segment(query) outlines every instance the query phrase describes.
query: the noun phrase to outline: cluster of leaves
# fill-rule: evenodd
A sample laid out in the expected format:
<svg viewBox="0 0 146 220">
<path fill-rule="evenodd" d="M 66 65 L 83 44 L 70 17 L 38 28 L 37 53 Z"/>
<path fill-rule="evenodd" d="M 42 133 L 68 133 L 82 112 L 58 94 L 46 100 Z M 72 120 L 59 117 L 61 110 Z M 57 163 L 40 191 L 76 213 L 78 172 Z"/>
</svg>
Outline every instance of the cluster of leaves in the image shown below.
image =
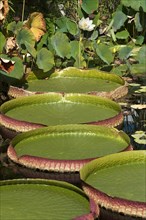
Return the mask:
<svg viewBox="0 0 146 220">
<path fill-rule="evenodd" d="M 75 66 L 81 68 L 98 68 L 114 72 L 121 75 L 125 73 L 144 73 L 146 68 L 145 59 L 144 59 L 146 51 L 146 25 L 145 21 L 146 17 L 146 6 L 143 0 L 135 1 L 121 0 L 121 2 L 104 28 L 102 28 L 102 21 L 98 12 L 99 0 L 83 0 L 78 2 L 77 14 L 74 18 L 68 17 L 65 10 L 66 4 L 61 10 L 65 14 L 57 18 L 45 17 L 45 25 L 41 13 L 33 13 L 26 23 L 19 21 L 13 21 L 8 24 L 6 28 L 1 28 L 0 37 L 1 44 L 0 47 L 0 58 L 4 58 L 15 62 L 14 67 L 10 74 L 2 70 L 0 72 L 1 75 L 19 79 L 23 76 L 24 73 L 23 66 L 25 62 L 32 70 L 37 69 L 48 74 L 53 68 L 58 68 L 60 69 L 69 66 Z M 92 20 L 95 27 L 93 31 L 84 30 L 79 27 L 79 22 L 83 17 L 86 18 L 88 17 Z M 9 37 L 14 37 L 16 42 L 15 47 L 12 52 L 7 52 L 5 46 Z"/>
</svg>

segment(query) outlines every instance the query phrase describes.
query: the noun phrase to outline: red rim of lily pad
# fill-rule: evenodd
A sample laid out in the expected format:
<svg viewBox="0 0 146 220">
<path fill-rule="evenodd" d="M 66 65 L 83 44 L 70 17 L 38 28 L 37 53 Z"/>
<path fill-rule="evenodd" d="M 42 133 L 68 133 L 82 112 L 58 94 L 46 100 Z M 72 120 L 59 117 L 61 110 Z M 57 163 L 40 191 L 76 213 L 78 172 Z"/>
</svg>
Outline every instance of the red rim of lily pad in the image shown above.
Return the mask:
<svg viewBox="0 0 146 220">
<path fill-rule="evenodd" d="M 115 112 L 113 116 L 105 119 L 94 121 L 78 123 L 82 124 L 105 125 L 111 127 L 117 127 L 121 125 L 123 121 L 123 116 L 120 105 L 117 103 L 107 98 L 89 95 L 77 94 L 68 94 L 64 95 L 55 93 L 50 93 L 52 94 L 45 94 L 35 95 L 27 97 L 22 97 L 18 99 L 12 100 L 9 101 L 3 104 L 2 103 L 1 109 L 0 120 L 0 124 L 6 128 L 9 129 L 13 130 L 17 132 L 23 132 L 36 129 L 36 128 L 45 127 L 47 126 L 47 124 L 43 124 L 26 121 L 18 120 L 14 118 L 7 116 L 6 114 L 12 107 L 12 109 L 16 107 L 17 106 L 29 105 L 42 103 L 49 100 L 49 102 L 58 103 L 62 102 L 63 103 L 75 103 L 75 104 L 79 103 L 87 105 L 85 104 L 91 104 L 95 107 L 96 106 L 103 106 L 108 109 L 114 109 Z M 73 124 L 71 123 L 66 123 L 69 124 Z"/>
<path fill-rule="evenodd" d="M 108 80 L 109 82 L 113 82 L 119 84 L 119 86 L 110 91 L 100 91 L 96 90 L 85 92 L 85 94 L 100 96 L 109 98 L 115 100 L 116 100 L 124 96 L 128 93 L 128 85 L 126 81 L 121 77 L 115 74 L 110 73 L 94 69 L 84 70 L 73 67 L 69 67 L 57 72 L 55 72 L 47 79 L 46 80 L 40 79 L 42 81 L 51 79 L 55 79 L 61 78 L 59 79 L 69 78 L 73 80 L 77 78 L 89 79 L 98 80 L 98 79 L 103 80 Z M 17 86 L 10 86 L 8 93 L 11 96 L 15 98 L 23 96 L 29 96 L 34 94 L 47 93 L 51 93 L 51 91 L 46 92 L 40 91 L 30 91 L 23 88 L 15 87 Z M 67 92 L 61 91 L 57 93 L 65 94 Z M 38 79 L 34 79 L 33 81 L 35 82 L 35 80 L 38 81 L 40 80 Z"/>
<path fill-rule="evenodd" d="M 106 193 L 102 190 L 100 190 L 96 187 L 91 185 L 87 180 L 92 173 L 97 172 L 98 172 L 98 168 L 100 170 L 108 168 L 115 165 L 119 165 L 119 167 L 123 165 L 129 164 L 136 163 L 145 163 L 146 161 L 146 151 L 142 150 L 141 151 L 137 151 L 123 152 L 110 155 L 104 157 L 97 160 L 92 161 L 85 165 L 80 171 L 80 175 L 83 189 L 87 195 L 95 201 L 98 206 L 104 209 L 105 209 L 105 213 L 103 210 L 103 219 L 120 220 L 124 219 L 123 215 L 124 216 L 127 217 L 126 219 L 136 218 L 141 219 L 146 219 L 146 202 L 140 201 L 131 200 L 126 198 L 120 198 L 120 196 L 112 195 Z M 130 176 L 127 178 L 131 178 Z M 130 187 L 132 188 L 132 184 Z"/>
<path fill-rule="evenodd" d="M 66 217 L 65 216 L 71 215 L 73 220 L 92 220 L 98 217 L 99 213 L 99 208 L 95 204 L 94 200 L 88 198 L 86 194 L 82 190 L 75 186 L 69 183 L 54 180 L 34 179 L 15 179 L 13 180 L 6 180 L 0 182 L 0 188 L 2 189 L 1 200 L 5 202 L 5 196 L 8 195 L 7 198 L 8 202 L 6 205 L 4 202 L 4 208 L 6 211 L 10 209 L 12 210 L 4 214 L 4 211 L 0 214 L 4 217 L 3 215 L 8 216 L 12 214 L 13 216 L 17 216 L 17 211 L 18 211 L 19 219 L 23 219 L 24 218 L 23 214 L 19 213 L 20 212 L 26 212 L 18 209 L 23 209 L 22 204 L 26 202 L 31 203 L 31 202 L 27 200 L 32 200 L 32 203 L 30 209 L 32 208 L 33 211 L 29 217 L 29 219 L 35 218 L 40 219 L 36 216 L 35 207 L 38 206 L 38 215 L 44 216 L 44 213 L 42 213 L 45 208 L 41 209 L 37 203 L 35 206 L 35 202 L 33 202 L 33 198 L 27 197 L 35 192 L 35 197 L 37 202 L 43 204 L 43 197 L 47 203 L 48 202 L 48 212 L 46 209 L 45 214 L 49 213 L 48 219 L 53 219 L 55 214 L 57 219 L 59 215 Z M 55 213 L 55 209 L 54 202 L 56 200 L 56 196 L 61 201 L 60 208 L 56 210 L 57 212 Z M 81 201 L 81 205 L 77 211 L 73 209 L 77 206 L 75 203 L 80 203 L 76 199 Z M 50 194 L 50 198 L 44 197 L 44 193 Z M 72 206 L 71 214 L 70 214 L 64 210 L 71 209 Z M 49 204 L 51 207 L 51 203 L 53 204 L 52 209 L 49 209 Z M 17 202 L 21 199 L 21 205 Z M 56 201 L 56 207 L 60 203 Z M 76 213 L 80 213 L 79 216 L 72 216 L 78 214 Z M 57 195 L 55 189 L 58 191 Z M 16 199 L 16 201 L 12 201 Z M 52 217 L 50 218 L 50 214 Z M 64 200 L 67 199 L 67 201 Z M 28 215 L 27 218 L 28 220 Z"/>
<path fill-rule="evenodd" d="M 103 152 L 101 156 L 102 148 L 98 143 L 102 143 L 101 145 L 107 146 L 106 149 L 113 148 L 113 146 L 110 147 L 111 143 L 110 140 L 114 139 L 116 142 L 113 152 L 115 152 L 115 147 L 116 145 L 116 152 L 127 151 L 132 150 L 129 137 L 125 133 L 114 128 L 110 128 L 102 126 L 84 125 L 61 125 L 59 126 L 52 126 L 38 129 L 31 131 L 26 132 L 18 135 L 12 140 L 8 148 L 7 154 L 9 159 L 14 162 L 18 166 L 18 170 L 22 173 L 27 177 L 44 178 L 62 180 L 70 182 L 80 183 L 79 171 L 84 165 L 94 159 L 104 156 L 108 152 L 105 152 L 105 147 L 103 148 Z M 55 141 L 57 146 L 55 151 L 56 155 L 58 155 L 65 150 L 65 160 L 63 156 L 55 157 L 53 152 L 53 159 L 51 159 L 51 156 L 46 156 L 46 154 L 51 155 L 51 151 L 46 151 L 46 139 L 47 135 L 49 137 L 48 141 L 51 141 L 51 147 Z M 43 145 L 45 148 L 45 154 L 43 153 L 44 157 L 37 154 L 36 145 L 39 141 L 40 138 L 41 144 L 41 152 L 43 152 Z M 58 148 L 58 141 L 56 143 L 55 135 L 59 138 L 59 143 L 62 143 L 63 147 L 62 149 L 60 144 Z M 29 149 L 33 150 L 33 146 L 35 146 L 35 155 L 33 155 L 32 150 L 29 155 Z M 73 150 L 73 155 L 70 153 L 68 145 L 69 145 L 70 145 Z M 88 150 L 87 140 L 88 142 L 92 142 L 91 141 L 95 144 L 90 145 Z M 89 150 L 93 152 L 89 158 Z M 85 155 L 79 156 L 83 150 Z M 95 151 L 100 152 L 95 157 Z M 43 138 L 45 138 L 45 145 L 43 143 Z M 92 145 L 98 145 L 96 148 L 92 146 Z M 74 154 L 78 154 L 78 159 Z M 80 151 L 77 149 L 82 146 Z M 66 141 L 68 136 L 69 140 L 68 142 Z M 52 151 L 54 152 L 54 148 L 52 146 Z M 119 148 L 117 145 L 120 143 Z M 22 147 L 22 153 L 20 153 Z M 68 143 L 66 147 L 66 142 Z M 26 148 L 28 149 L 26 153 Z M 105 139 L 105 135 L 106 137 L 106 142 Z M 95 141 L 95 137 L 97 138 Z"/>
</svg>

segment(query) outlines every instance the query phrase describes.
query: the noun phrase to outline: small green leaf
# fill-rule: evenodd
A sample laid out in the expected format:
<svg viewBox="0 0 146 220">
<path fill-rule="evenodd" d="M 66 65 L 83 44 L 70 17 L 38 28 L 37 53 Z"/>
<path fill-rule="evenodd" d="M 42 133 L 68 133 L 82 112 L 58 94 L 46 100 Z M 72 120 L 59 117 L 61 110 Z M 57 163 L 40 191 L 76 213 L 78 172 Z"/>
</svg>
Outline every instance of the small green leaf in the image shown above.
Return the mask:
<svg viewBox="0 0 146 220">
<path fill-rule="evenodd" d="M 138 11 L 135 16 L 135 19 L 134 20 L 137 31 L 140 32 L 144 29 L 143 28 L 140 22 L 140 15 Z"/>
<path fill-rule="evenodd" d="M 36 51 L 34 47 L 28 42 L 26 40 L 25 45 L 28 52 L 29 53 L 31 54 L 34 59 L 36 56 Z"/>
<path fill-rule="evenodd" d="M 13 22 L 9 23 L 7 27 L 7 31 L 11 31 L 14 35 L 18 34 L 21 29 L 23 25 L 23 22 L 18 21 L 17 24 L 14 20 Z"/>
<path fill-rule="evenodd" d="M 130 56 L 132 49 L 131 47 L 126 46 L 122 48 L 121 49 L 119 52 L 119 57 L 120 59 L 125 60 Z"/>
<path fill-rule="evenodd" d="M 19 31 L 17 35 L 16 40 L 20 48 L 22 48 L 24 44 L 26 47 L 25 43 L 27 42 L 27 43 L 31 44 L 32 47 L 34 47 L 35 43 L 35 39 L 33 33 L 31 31 L 26 29 L 23 29 Z"/>
<path fill-rule="evenodd" d="M 116 34 L 116 38 L 121 39 L 127 39 L 129 36 L 129 32 L 125 30 L 124 31 L 118 32 Z"/>
<path fill-rule="evenodd" d="M 146 64 L 146 59 L 145 61 L 146 53 L 146 45 L 143 45 L 139 51 L 137 56 L 137 60 L 138 60 L 140 64 Z"/>
<path fill-rule="evenodd" d="M 134 74 L 139 75 L 144 74 L 145 76 L 146 72 L 146 63 L 142 63 L 140 64 L 133 64 L 130 69 L 131 74 L 136 75 Z"/>
<path fill-rule="evenodd" d="M 79 41 L 73 40 L 75 41 L 71 41 L 70 43 L 71 49 L 71 55 L 75 60 L 77 56 L 79 53 Z"/>
<path fill-rule="evenodd" d="M 1 33 L 3 32 L 0 32 L 0 53 L 2 53 L 6 42 L 5 36 Z"/>
<path fill-rule="evenodd" d="M 42 49 L 38 51 L 37 56 L 36 63 L 38 67 L 39 68 L 43 70 L 45 72 L 49 71 L 54 65 L 54 57 L 52 53 L 48 50 L 46 48 L 42 48 Z"/>
<path fill-rule="evenodd" d="M 121 11 L 116 11 L 113 15 L 113 24 L 112 24 L 114 31 L 116 31 L 122 27 L 127 19 L 127 16 Z"/>
<path fill-rule="evenodd" d="M 75 35 L 77 35 L 79 31 L 77 24 L 73 21 L 69 19 L 67 19 L 66 25 L 68 30 L 70 34 Z"/>
<path fill-rule="evenodd" d="M 141 35 L 137 37 L 136 40 L 135 44 L 138 45 L 142 45 L 144 40 L 144 36 Z"/>
<path fill-rule="evenodd" d="M 93 1 L 89 0 L 82 0 L 82 2 L 81 6 L 84 11 L 88 14 L 90 14 L 94 12 L 94 11 L 98 9 L 98 7 L 99 1 L 97 0 L 91 0 Z"/>
<path fill-rule="evenodd" d="M 98 31 L 96 30 L 94 30 L 90 38 L 90 40 L 94 40 L 97 39 L 98 35 Z"/>
<path fill-rule="evenodd" d="M 141 7 L 145 13 L 146 11 L 146 4 L 145 0 L 131 0 L 133 1 L 125 0 L 121 0 L 121 2 L 124 6 L 133 8 L 134 10 L 139 11 L 140 9 Z"/>
<path fill-rule="evenodd" d="M 67 18 L 65 17 L 60 17 L 62 18 L 58 18 L 56 21 L 56 23 L 58 27 L 60 32 L 68 32 L 66 24 Z"/>
<path fill-rule="evenodd" d="M 108 46 L 104 44 L 99 44 L 101 45 L 97 45 L 95 46 L 97 55 L 106 63 L 109 65 L 112 61 L 113 63 L 114 57 Z"/>
<path fill-rule="evenodd" d="M 51 41 L 52 45 L 58 56 L 62 57 L 63 58 L 69 56 L 70 52 L 70 45 L 68 37 L 67 38 L 66 34 L 59 32 L 58 32 L 53 36 L 51 37 Z"/>
</svg>

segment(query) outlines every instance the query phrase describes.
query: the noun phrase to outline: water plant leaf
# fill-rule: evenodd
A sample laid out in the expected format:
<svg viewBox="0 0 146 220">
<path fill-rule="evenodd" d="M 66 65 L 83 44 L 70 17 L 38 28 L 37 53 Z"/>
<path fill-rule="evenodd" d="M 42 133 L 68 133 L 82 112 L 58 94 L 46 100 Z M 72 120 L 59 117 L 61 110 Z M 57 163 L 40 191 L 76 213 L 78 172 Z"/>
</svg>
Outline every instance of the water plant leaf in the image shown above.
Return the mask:
<svg viewBox="0 0 146 220">
<path fill-rule="evenodd" d="M 6 42 L 6 38 L 5 37 L 2 33 L 1 31 L 0 33 L 0 53 L 2 53 Z"/>
<path fill-rule="evenodd" d="M 33 34 L 30 30 L 24 29 L 23 29 L 19 31 L 16 37 L 16 40 L 20 48 L 23 48 L 25 46 L 26 48 L 25 44 L 26 42 L 29 43 L 33 48 L 35 44 L 35 39 Z"/>
<path fill-rule="evenodd" d="M 115 31 L 119 30 L 124 24 L 127 19 L 127 17 L 123 12 L 118 10 L 119 11 L 116 11 L 113 15 L 113 22 L 112 26 L 114 30 Z"/>
<path fill-rule="evenodd" d="M 132 48 L 128 46 L 124 46 L 126 47 L 121 48 L 119 52 L 119 58 L 123 60 L 125 60 L 130 56 L 132 49 Z"/>
<path fill-rule="evenodd" d="M 23 220 L 25 215 L 25 220 L 36 220 L 45 219 L 49 220 L 56 219 L 70 219 L 79 220 L 78 216 L 88 219 L 88 215 L 90 215 L 90 219 L 94 219 L 94 214 L 90 208 L 90 204 L 89 200 L 83 191 L 71 184 L 59 181 L 51 180 L 46 180 L 26 179 L 28 180 L 20 179 L 16 179 L 18 180 L 1 181 L 0 187 L 1 191 L 1 215 L 0 215 L 2 219 L 16 219 Z"/>
<path fill-rule="evenodd" d="M 144 0 L 133 1 L 125 0 L 121 0 L 121 2 L 124 6 L 133 8 L 134 10 L 139 11 L 140 9 L 141 7 L 145 13 L 146 11 L 146 5 Z"/>
<path fill-rule="evenodd" d="M 1 106 L 1 111 L 6 117 L 8 116 L 11 118 L 9 122 L 7 122 L 13 129 L 24 130 L 30 129 L 31 130 L 37 127 L 41 127 L 47 125 L 72 124 L 80 124 L 84 123 L 91 124 L 100 124 L 104 125 L 105 124 L 109 126 L 116 126 L 122 123 L 123 119 L 123 114 L 122 116 L 121 108 L 119 104 L 106 98 L 91 95 L 77 94 L 67 94 L 63 95 L 58 93 L 53 94 L 46 94 L 36 95 L 25 97 L 21 97 L 21 102 L 17 99 L 9 101 Z M 11 119 L 16 120 L 15 127 L 13 122 L 11 125 Z M 4 121 L 6 126 L 5 119 L 3 121 L 3 117 L 0 117 L 0 122 Z M 26 121 L 23 125 L 22 121 Z"/>
<path fill-rule="evenodd" d="M 130 135 L 134 138 L 134 141 L 140 144 L 142 144 L 146 145 L 146 132 L 142 131 L 138 130 L 140 131 L 136 131 L 134 134 Z"/>
<path fill-rule="evenodd" d="M 114 58 L 114 56 L 107 45 L 103 44 L 98 44 L 100 45 L 96 44 L 95 46 L 97 55 L 106 63 L 109 64 L 112 62 L 113 62 Z"/>
<path fill-rule="evenodd" d="M 144 29 L 143 28 L 140 22 L 140 14 L 138 11 L 135 15 L 135 20 L 134 18 L 135 26 L 138 32 L 140 32 Z"/>
<path fill-rule="evenodd" d="M 99 2 L 98 0 L 91 0 L 93 1 L 89 0 L 83 0 L 81 6 L 82 9 L 88 14 L 94 13 L 92 12 L 96 10 L 97 10 Z"/>
<path fill-rule="evenodd" d="M 37 52 L 37 56 L 36 61 L 37 66 L 45 72 L 49 71 L 54 65 L 54 57 L 51 51 L 50 51 L 45 48 L 43 48 Z"/>
<path fill-rule="evenodd" d="M 139 51 L 137 55 L 137 57 L 136 57 L 140 64 L 146 64 L 145 58 L 146 52 L 146 45 L 143 45 Z"/>
<path fill-rule="evenodd" d="M 130 68 L 131 75 L 132 74 L 137 74 L 135 75 L 141 74 L 139 75 L 144 74 L 146 74 L 146 63 L 143 63 L 139 64 L 132 64 Z"/>
<path fill-rule="evenodd" d="M 13 83 L 14 81 L 22 78 L 23 76 L 23 65 L 22 61 L 19 57 L 15 57 L 11 58 L 4 54 L 1 54 L 0 57 L 5 59 L 8 60 L 9 60 L 13 63 L 9 65 L 13 65 L 13 68 L 9 69 L 11 70 L 9 71 L 0 70 L 0 79 L 5 81 L 9 83 Z"/>
<path fill-rule="evenodd" d="M 140 86 L 140 88 L 139 89 L 134 92 L 136 93 L 146 93 L 146 86 Z"/>
<path fill-rule="evenodd" d="M 57 21 L 55 22 L 57 25 L 59 29 L 58 30 L 58 31 L 63 32 L 68 32 L 66 23 L 67 19 L 66 17 L 62 17 L 55 20 Z"/>
<path fill-rule="evenodd" d="M 54 159 L 58 164 L 58 160 L 76 160 L 80 161 L 82 163 L 84 159 L 91 160 L 95 158 L 118 152 L 129 149 L 130 145 L 130 140 L 128 136 L 124 132 L 111 128 L 101 126 L 87 125 L 77 125 L 64 125 L 50 126 L 46 128 L 42 128 L 32 131 L 25 133 L 16 137 L 13 141 L 10 148 L 12 147 L 16 152 L 18 158 L 23 157 L 21 156 L 27 155 L 31 158 L 37 159 L 36 157 L 46 158 L 48 161 Z M 69 171 L 69 166 L 68 168 L 64 167 L 60 168 L 60 172 Z M 78 166 L 76 167 L 77 162 L 74 162 L 76 168 L 74 168 L 77 172 L 81 168 Z M 55 171 L 55 164 L 51 171 Z M 35 164 L 33 168 L 37 168 Z M 43 170 L 47 169 L 45 166 Z M 9 154 L 11 159 L 11 153 Z M 70 171 L 73 171 L 71 167 Z M 64 161 L 64 166 L 66 162 Z M 42 164 L 40 161 L 40 165 Z M 48 170 L 50 170 L 48 166 Z"/>
<path fill-rule="evenodd" d="M 66 34 L 59 32 L 58 32 L 53 36 L 51 37 L 51 41 L 52 45 L 58 56 L 63 57 L 61 58 L 68 57 L 70 53 L 70 48 L 69 39 L 66 35 Z"/>
<path fill-rule="evenodd" d="M 136 151 L 123 152 L 116 154 L 109 155 L 92 161 L 88 163 L 80 170 L 80 174 L 81 178 L 84 182 L 82 187 L 89 197 L 95 199 L 96 202 L 98 198 L 98 204 L 102 204 L 102 206 L 109 210 L 119 213 L 124 213 L 124 215 L 133 216 L 142 218 L 146 218 L 145 205 L 145 200 L 146 196 L 145 187 L 145 175 L 142 174 L 145 172 L 146 152 L 141 150 L 142 151 Z M 138 211 L 141 206 L 141 212 Z M 119 190 L 123 188 L 125 190 Z M 119 206 L 116 204 L 122 204 Z M 130 173 L 130 178 L 128 177 Z"/>
<path fill-rule="evenodd" d="M 119 32 L 116 33 L 116 38 L 121 39 L 127 39 L 129 36 L 129 32 L 126 30 Z"/>
<path fill-rule="evenodd" d="M 46 30 L 46 24 L 42 13 L 38 12 L 35 12 L 31 13 L 28 19 L 25 23 L 24 27 L 29 29 L 33 34 L 35 38 L 36 41 L 39 41 L 41 37 L 45 34 Z"/>
<path fill-rule="evenodd" d="M 79 31 L 77 24 L 73 21 L 69 19 L 67 19 L 66 24 L 68 32 L 73 35 L 77 35 Z"/>
<path fill-rule="evenodd" d="M 7 27 L 7 31 L 9 31 L 13 33 L 15 35 L 17 35 L 22 28 L 23 26 L 23 22 L 17 21 L 19 22 L 12 21 L 14 22 L 8 23 Z"/>
<path fill-rule="evenodd" d="M 142 45 L 144 41 L 144 36 L 141 35 L 137 37 L 136 40 L 135 45 Z"/>
<path fill-rule="evenodd" d="M 71 50 L 71 55 L 75 60 L 79 54 L 80 46 L 80 42 L 76 40 L 70 42 Z"/>
</svg>

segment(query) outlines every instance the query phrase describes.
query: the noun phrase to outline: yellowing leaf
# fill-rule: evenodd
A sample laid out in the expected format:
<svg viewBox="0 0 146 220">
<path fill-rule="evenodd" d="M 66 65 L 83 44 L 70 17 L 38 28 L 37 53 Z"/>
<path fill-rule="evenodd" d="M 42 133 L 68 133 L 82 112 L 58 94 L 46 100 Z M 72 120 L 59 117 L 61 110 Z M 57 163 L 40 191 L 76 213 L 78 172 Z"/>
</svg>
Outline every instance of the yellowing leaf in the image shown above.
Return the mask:
<svg viewBox="0 0 146 220">
<path fill-rule="evenodd" d="M 35 12 L 31 14 L 29 18 L 26 22 L 24 26 L 25 27 L 28 29 L 30 29 L 35 37 L 36 41 L 39 41 L 41 37 L 45 34 L 46 30 L 46 25 L 45 20 L 42 13 L 36 12 Z"/>
</svg>

